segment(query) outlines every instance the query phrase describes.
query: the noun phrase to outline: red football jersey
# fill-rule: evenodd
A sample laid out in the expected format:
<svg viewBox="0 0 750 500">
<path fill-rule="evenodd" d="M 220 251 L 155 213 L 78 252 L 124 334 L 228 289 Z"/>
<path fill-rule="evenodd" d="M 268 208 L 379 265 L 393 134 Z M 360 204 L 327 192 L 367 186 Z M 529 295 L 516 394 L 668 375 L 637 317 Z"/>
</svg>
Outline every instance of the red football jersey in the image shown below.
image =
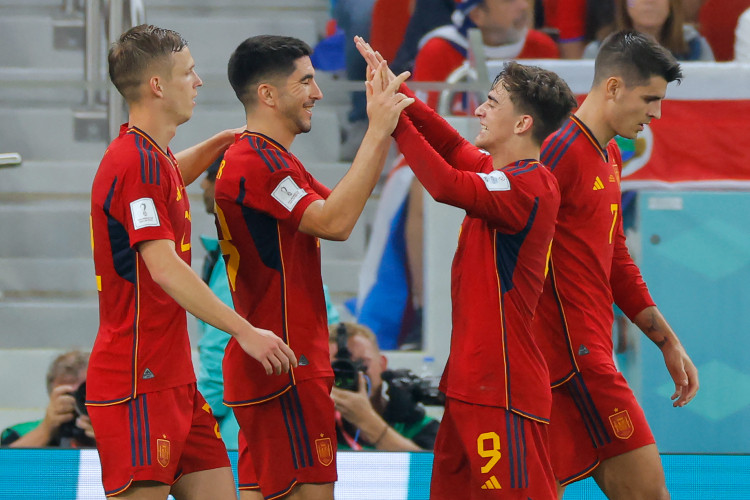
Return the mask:
<svg viewBox="0 0 750 500">
<path fill-rule="evenodd" d="M 574 115 L 543 144 L 541 158 L 558 180 L 562 198 L 551 254 L 550 270 L 533 325 L 534 335 L 543 351 L 549 367 L 552 387 L 564 383 L 583 366 L 592 366 L 612 360 L 613 300 L 631 320 L 645 308 L 654 304 L 637 268 L 628 252 L 622 227 L 620 176 L 622 165 L 620 153 L 614 139 L 602 150 L 591 131 Z"/>
<path fill-rule="evenodd" d="M 187 326 L 186 311 L 153 280 L 135 245 L 143 241 L 165 239 L 174 240 L 176 253 L 189 265 L 191 260 L 190 240 L 191 236 L 190 207 L 183 180 L 176 160 L 169 149 L 165 154 L 147 134 L 137 128 L 122 126 L 119 137 L 110 144 L 97 170 L 92 189 L 91 228 L 92 245 L 99 296 L 100 325 L 89 362 L 87 380 L 87 404 L 106 405 L 126 401 L 141 393 L 152 392 L 195 382 Z"/>
<path fill-rule="evenodd" d="M 244 132 L 227 151 L 217 176 L 215 191 L 216 222 L 236 311 L 254 326 L 270 330 L 282 338 L 295 353 L 301 365 L 286 375 L 266 375 L 263 365 L 247 355 L 233 338 L 229 342 L 224 357 L 225 404 L 235 406 L 258 403 L 282 394 L 298 381 L 332 375 L 329 357 L 327 315 L 321 273 L 320 247 L 318 238 L 299 231 L 299 225 L 305 210 L 312 202 L 327 198 L 331 191 L 315 180 L 296 157 L 272 139 L 258 133 Z"/>
<path fill-rule="evenodd" d="M 549 170 L 535 160 L 517 161 L 498 170 L 494 170 L 492 157 L 464 139 L 424 103 L 417 101 L 407 109 L 409 118 L 402 116 L 394 134 L 400 149 L 417 177 L 435 200 L 464 209 L 467 214 L 461 226 L 458 244 L 451 271 L 452 303 L 452 334 L 450 355 L 441 383 L 441 389 L 447 396 L 469 403 L 506 408 L 529 418 L 544 422 L 548 421 L 551 407 L 551 393 L 548 383 L 549 374 L 543 357 L 530 332 L 530 324 L 544 284 L 550 246 L 554 231 L 560 196 L 556 180 Z"/>
<path fill-rule="evenodd" d="M 559 41 L 562 43 L 580 41 L 585 39 L 586 32 L 587 10 L 587 0 L 544 0 L 543 6 L 545 22 L 545 25 L 559 30 Z"/>
</svg>

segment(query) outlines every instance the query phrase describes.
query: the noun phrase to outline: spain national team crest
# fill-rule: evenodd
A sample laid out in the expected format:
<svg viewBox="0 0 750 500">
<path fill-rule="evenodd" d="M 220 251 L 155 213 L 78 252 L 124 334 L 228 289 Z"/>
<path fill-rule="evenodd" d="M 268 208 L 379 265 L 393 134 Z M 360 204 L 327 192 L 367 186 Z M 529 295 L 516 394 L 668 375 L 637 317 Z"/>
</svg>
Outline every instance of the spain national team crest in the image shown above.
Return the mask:
<svg viewBox="0 0 750 500">
<path fill-rule="evenodd" d="M 170 442 L 165 439 L 157 439 L 157 457 L 158 461 L 162 467 L 166 467 L 169 465 L 170 457 Z"/>
<path fill-rule="evenodd" d="M 318 456 L 320 463 L 324 466 L 328 466 L 332 463 L 334 455 L 332 444 L 330 438 L 320 438 L 322 439 L 317 439 L 315 443 Z"/>
<path fill-rule="evenodd" d="M 621 439 L 628 439 L 634 433 L 634 427 L 627 410 L 623 410 L 610 416 L 609 419 L 616 436 Z"/>
</svg>

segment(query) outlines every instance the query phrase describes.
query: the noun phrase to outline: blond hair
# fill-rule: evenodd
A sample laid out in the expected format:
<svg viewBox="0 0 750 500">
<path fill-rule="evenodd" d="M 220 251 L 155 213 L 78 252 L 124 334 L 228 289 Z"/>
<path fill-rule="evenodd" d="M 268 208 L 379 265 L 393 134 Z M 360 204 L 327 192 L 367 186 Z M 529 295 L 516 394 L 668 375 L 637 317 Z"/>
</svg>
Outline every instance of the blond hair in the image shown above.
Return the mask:
<svg viewBox="0 0 750 500">
<path fill-rule="evenodd" d="M 67 376 L 77 379 L 81 372 L 87 369 L 89 357 L 87 353 L 78 350 L 66 352 L 60 355 L 53 361 L 48 370 L 46 377 L 46 382 L 48 394 L 52 393 L 54 381 L 63 376 Z"/>
</svg>

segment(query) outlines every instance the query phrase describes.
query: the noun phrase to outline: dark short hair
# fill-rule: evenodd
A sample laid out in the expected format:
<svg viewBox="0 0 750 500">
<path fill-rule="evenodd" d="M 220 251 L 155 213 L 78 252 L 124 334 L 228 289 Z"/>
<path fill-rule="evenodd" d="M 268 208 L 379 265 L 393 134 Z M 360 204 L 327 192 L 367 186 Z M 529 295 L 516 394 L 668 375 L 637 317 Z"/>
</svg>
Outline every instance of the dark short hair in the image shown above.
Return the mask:
<svg viewBox="0 0 750 500">
<path fill-rule="evenodd" d="M 595 69 L 594 84 L 599 84 L 602 80 L 615 76 L 622 77 L 626 85 L 630 87 L 647 84 L 652 77 L 661 77 L 669 83 L 675 81 L 681 81 L 683 74 L 680 65 L 670 51 L 661 45 L 650 35 L 631 30 L 615 32 L 607 37 L 601 44 L 595 63 Z"/>
<path fill-rule="evenodd" d="M 533 119 L 532 138 L 540 146 L 548 136 L 557 130 L 568 117 L 577 104 L 575 97 L 565 81 L 555 73 L 535 66 L 522 65 L 516 62 L 509 62 L 504 64 L 503 70 L 498 74 L 493 83 L 492 88 L 500 84 L 508 91 L 511 101 L 519 112 L 530 115 Z"/>
<path fill-rule="evenodd" d="M 302 57 L 312 55 L 312 49 L 304 41 L 291 37 L 268 35 L 262 35 L 249 38 L 240 44 L 231 56 L 228 65 L 228 73 L 229 81 L 237 96 L 246 108 L 255 104 L 257 86 L 262 83 L 278 77 L 288 77 L 295 69 L 295 61 Z"/>
<path fill-rule="evenodd" d="M 136 89 L 143 83 L 144 73 L 150 65 L 156 62 L 171 63 L 169 57 L 172 53 L 179 52 L 187 46 L 187 41 L 177 32 L 150 25 L 143 24 L 134 27 L 123 33 L 120 37 L 111 47 L 108 54 L 108 66 L 110 79 L 122 96 L 130 103 L 139 101 L 140 96 Z"/>
</svg>

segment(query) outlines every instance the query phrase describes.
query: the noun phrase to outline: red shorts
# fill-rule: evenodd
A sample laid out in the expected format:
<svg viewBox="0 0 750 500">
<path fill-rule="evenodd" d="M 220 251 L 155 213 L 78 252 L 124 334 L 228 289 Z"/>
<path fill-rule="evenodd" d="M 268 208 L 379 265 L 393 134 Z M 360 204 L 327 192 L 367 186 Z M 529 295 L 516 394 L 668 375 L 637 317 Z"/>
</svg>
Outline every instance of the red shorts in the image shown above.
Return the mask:
<svg viewBox="0 0 750 500">
<path fill-rule="evenodd" d="M 297 483 L 329 483 L 337 481 L 336 460 L 336 436 L 334 404 L 330 396 L 333 378 L 327 377 L 300 381 L 288 391 L 273 399 L 262 403 L 233 408 L 244 439 L 240 446 L 238 476 L 241 489 L 260 489 L 266 500 L 279 498 L 289 493 Z"/>
<path fill-rule="evenodd" d="M 141 394 L 134 400 L 109 406 L 89 406 L 88 411 L 94 430 L 102 468 L 102 479 L 106 495 L 111 496 L 123 493 L 134 481 L 152 480 L 172 485 L 184 474 L 230 466 L 225 446 L 210 408 L 194 383 L 160 391 Z"/>
<path fill-rule="evenodd" d="M 553 389 L 553 405 L 549 431 L 552 462 L 556 478 L 563 486 L 587 477 L 602 461 L 651 444 L 655 441 L 641 408 L 625 380 L 612 363 L 587 368 L 564 384 Z"/>
<path fill-rule="evenodd" d="M 483 499 L 522 500 L 557 500 L 555 481 L 548 454 L 547 425 L 518 415 L 503 408 L 492 407 L 470 404 L 448 397 L 435 444 L 430 500 Z"/>
</svg>

